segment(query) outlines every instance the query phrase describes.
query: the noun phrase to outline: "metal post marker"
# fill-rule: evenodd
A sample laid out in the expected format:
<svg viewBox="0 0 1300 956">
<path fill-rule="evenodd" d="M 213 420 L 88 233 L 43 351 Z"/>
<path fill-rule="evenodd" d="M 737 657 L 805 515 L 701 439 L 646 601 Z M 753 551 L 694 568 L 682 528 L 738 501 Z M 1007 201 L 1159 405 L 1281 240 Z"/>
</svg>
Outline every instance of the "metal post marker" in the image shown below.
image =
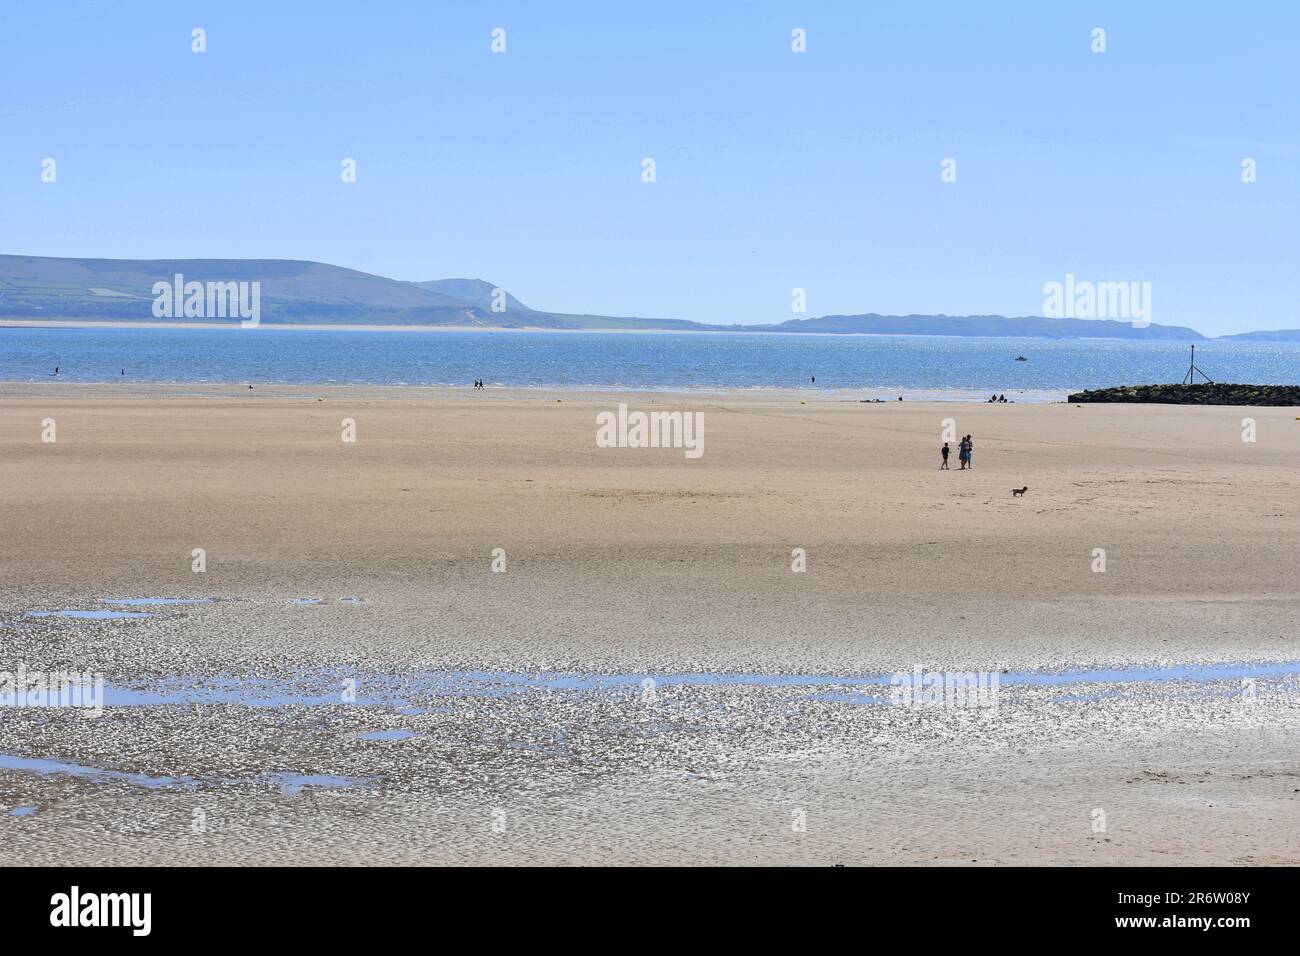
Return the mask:
<svg viewBox="0 0 1300 956">
<path fill-rule="evenodd" d="M 1195 365 L 1195 344 L 1191 345 L 1191 363 L 1188 371 L 1182 383 L 1184 385 L 1194 384 L 1194 375 L 1199 372 L 1208 384 L 1214 384 L 1214 382 L 1201 370 Z"/>
</svg>

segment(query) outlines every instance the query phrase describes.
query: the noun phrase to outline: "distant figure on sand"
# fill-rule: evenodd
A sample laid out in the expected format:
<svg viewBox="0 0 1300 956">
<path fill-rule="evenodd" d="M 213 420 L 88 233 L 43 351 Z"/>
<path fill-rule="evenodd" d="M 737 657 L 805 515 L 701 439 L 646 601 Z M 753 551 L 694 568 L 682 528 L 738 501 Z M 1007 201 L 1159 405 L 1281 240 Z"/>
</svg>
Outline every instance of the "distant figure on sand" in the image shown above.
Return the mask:
<svg viewBox="0 0 1300 956">
<path fill-rule="evenodd" d="M 950 450 L 949 443 L 945 442 L 942 447 L 941 452 L 942 461 L 941 463 L 940 470 L 949 470 L 949 466 L 948 462 Z"/>
<path fill-rule="evenodd" d="M 59 373 L 59 368 L 57 365 L 54 369 L 53 373 L 56 377 Z"/>
<path fill-rule="evenodd" d="M 959 457 L 961 470 L 967 470 L 970 460 L 972 444 L 969 435 L 963 438 L 959 445 Z"/>
</svg>

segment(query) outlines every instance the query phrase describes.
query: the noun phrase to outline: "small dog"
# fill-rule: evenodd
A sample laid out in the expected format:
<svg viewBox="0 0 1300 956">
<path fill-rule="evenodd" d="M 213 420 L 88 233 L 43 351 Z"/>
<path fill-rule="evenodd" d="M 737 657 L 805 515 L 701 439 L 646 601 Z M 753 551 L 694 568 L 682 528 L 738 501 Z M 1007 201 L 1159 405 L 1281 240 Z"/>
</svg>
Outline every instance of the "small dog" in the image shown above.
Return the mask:
<svg viewBox="0 0 1300 956">
<path fill-rule="evenodd" d="M 1028 489 L 1027 485 L 1019 489 L 1012 489 L 1013 497 L 1023 496 Z"/>
</svg>

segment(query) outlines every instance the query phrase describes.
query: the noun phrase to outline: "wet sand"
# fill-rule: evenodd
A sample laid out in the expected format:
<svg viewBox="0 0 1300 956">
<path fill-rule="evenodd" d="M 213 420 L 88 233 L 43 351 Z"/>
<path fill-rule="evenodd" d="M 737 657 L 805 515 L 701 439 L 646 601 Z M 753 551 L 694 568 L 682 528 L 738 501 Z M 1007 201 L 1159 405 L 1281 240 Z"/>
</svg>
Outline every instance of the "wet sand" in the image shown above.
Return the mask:
<svg viewBox="0 0 1300 956">
<path fill-rule="evenodd" d="M 850 402 L 804 395 L 694 396 L 366 388 L 58 385 L 0 385 L 0 668 L 100 671 L 111 687 L 104 715 L 0 707 L 0 834 L 28 862 L 1082 863 L 1292 863 L 1300 861 L 1300 658 L 1295 570 L 1300 516 L 1295 409 Z M 596 413 L 618 406 L 704 413 L 704 451 L 596 447 Z M 1006 672 L 995 707 L 895 707 L 888 702 L 890 675 L 920 666 L 931 672 Z M 975 471 L 937 470 L 944 419 L 975 438 Z M 154 616 L 110 620 L 29 615 L 30 611 L 117 610 Z M 203 598 L 205 604 L 107 605 L 106 598 Z M 356 420 L 356 442 L 341 441 L 342 418 Z M 1257 441 L 1242 442 L 1244 417 L 1255 419 Z M 55 420 L 56 442 L 40 441 L 45 418 Z M 807 571 L 792 572 L 793 549 L 804 549 Z M 192 572 L 194 548 L 205 551 L 206 571 Z M 1061 684 L 1024 678 L 1065 671 Z M 1169 667 L 1238 664 L 1210 672 Z"/>
</svg>

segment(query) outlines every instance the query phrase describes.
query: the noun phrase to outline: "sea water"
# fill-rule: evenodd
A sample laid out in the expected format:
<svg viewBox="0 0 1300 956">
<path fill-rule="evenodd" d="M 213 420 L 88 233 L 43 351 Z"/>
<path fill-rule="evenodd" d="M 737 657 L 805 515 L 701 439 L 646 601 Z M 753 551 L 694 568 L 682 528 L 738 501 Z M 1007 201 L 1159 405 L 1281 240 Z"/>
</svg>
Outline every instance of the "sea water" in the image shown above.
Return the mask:
<svg viewBox="0 0 1300 956">
<path fill-rule="evenodd" d="M 58 365 L 58 381 L 89 382 L 228 384 L 360 384 L 376 386 L 464 386 L 479 378 L 491 386 L 568 389 L 709 390 L 799 389 L 845 391 L 858 398 L 930 398 L 982 400 L 995 392 L 1020 401 L 1059 401 L 1072 391 L 1117 385 L 1180 382 L 1188 367 L 1190 343 L 1168 341 L 1070 340 L 766 333 L 604 333 L 598 332 L 312 330 L 232 329 L 122 329 L 0 328 L 0 381 L 47 382 Z M 1217 381 L 1261 384 L 1300 384 L 1300 343 L 1205 341 L 1196 343 L 1197 365 Z"/>
</svg>

